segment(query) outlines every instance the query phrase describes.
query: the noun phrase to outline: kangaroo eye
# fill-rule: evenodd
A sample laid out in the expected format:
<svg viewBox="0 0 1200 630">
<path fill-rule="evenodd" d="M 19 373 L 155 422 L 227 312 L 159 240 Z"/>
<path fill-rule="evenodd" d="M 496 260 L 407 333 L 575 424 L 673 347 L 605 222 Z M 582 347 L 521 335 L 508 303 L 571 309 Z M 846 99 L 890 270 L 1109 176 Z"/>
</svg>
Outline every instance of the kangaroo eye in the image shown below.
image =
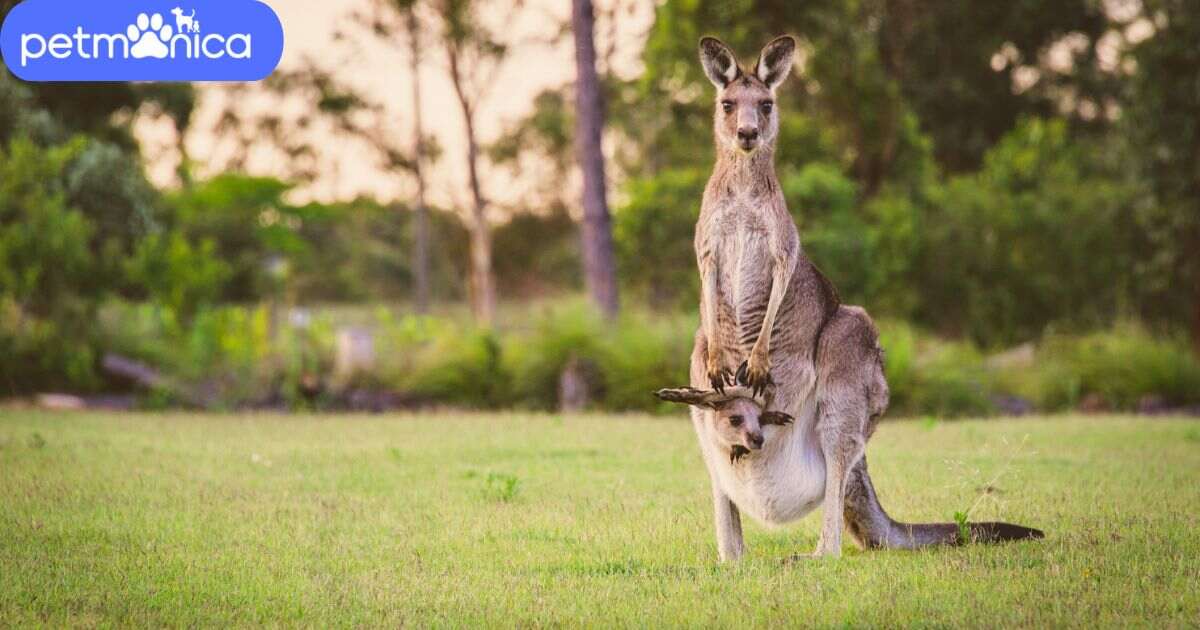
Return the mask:
<svg viewBox="0 0 1200 630">
<path fill-rule="evenodd" d="M 743 416 L 739 415 L 730 416 L 730 422 L 731 426 L 736 427 L 740 427 L 744 420 Z"/>
<path fill-rule="evenodd" d="M 773 102 L 769 101 L 765 101 L 760 104 L 760 108 L 763 114 L 770 114 L 773 108 Z"/>
<path fill-rule="evenodd" d="M 721 105 L 724 112 L 727 113 L 732 113 L 734 106 L 733 102 L 729 101 L 722 101 Z"/>
</svg>

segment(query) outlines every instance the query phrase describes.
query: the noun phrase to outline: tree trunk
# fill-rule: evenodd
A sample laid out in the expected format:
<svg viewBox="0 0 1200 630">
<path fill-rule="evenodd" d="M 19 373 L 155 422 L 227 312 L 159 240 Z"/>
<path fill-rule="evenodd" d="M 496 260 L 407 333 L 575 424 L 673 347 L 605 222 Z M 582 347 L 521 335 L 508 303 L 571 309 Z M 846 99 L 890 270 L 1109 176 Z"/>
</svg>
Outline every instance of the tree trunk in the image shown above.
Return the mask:
<svg viewBox="0 0 1200 630">
<path fill-rule="evenodd" d="M 453 44 L 447 48 L 452 83 L 462 111 L 467 140 L 467 161 L 470 191 L 472 196 L 472 214 L 469 228 L 470 238 L 471 280 L 470 285 L 472 309 L 476 321 L 483 326 L 491 326 L 494 321 L 496 294 L 492 265 L 492 246 L 490 229 L 486 217 L 486 201 L 482 193 L 478 172 L 479 148 L 476 134 L 473 105 L 466 92 L 459 66 L 458 50 Z"/>
<path fill-rule="evenodd" d="M 415 146 L 413 168 L 417 186 L 413 231 L 414 245 L 412 255 L 412 261 L 414 280 L 414 299 L 417 312 L 422 314 L 428 311 L 430 295 L 429 262 L 429 236 L 428 211 L 425 202 L 425 183 L 423 165 L 425 145 L 421 111 L 420 84 L 420 44 L 419 37 L 420 29 L 414 8 L 410 8 L 407 17 L 407 23 L 411 48 L 411 69 L 413 76 L 413 105 Z"/>
<path fill-rule="evenodd" d="M 1200 276 L 1196 280 L 1197 286 L 1193 295 L 1193 318 L 1191 335 L 1194 353 L 1200 357 Z"/>
<path fill-rule="evenodd" d="M 615 317 L 619 308 L 619 304 L 610 216 L 606 198 L 605 168 L 602 147 L 602 134 L 604 122 L 603 98 L 596 68 L 596 54 L 594 42 L 594 16 L 592 0 L 572 0 L 572 23 L 574 32 L 577 70 L 576 92 L 577 106 L 575 145 L 583 177 L 583 211 L 582 235 L 583 263 L 587 288 L 598 308 L 609 318 Z"/>
</svg>

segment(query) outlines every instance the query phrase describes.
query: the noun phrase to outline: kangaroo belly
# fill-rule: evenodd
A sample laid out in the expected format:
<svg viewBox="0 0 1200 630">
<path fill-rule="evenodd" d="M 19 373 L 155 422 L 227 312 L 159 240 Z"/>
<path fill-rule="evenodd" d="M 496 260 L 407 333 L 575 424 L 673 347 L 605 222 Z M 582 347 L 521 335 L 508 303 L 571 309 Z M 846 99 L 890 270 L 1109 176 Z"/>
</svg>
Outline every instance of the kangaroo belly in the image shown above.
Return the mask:
<svg viewBox="0 0 1200 630">
<path fill-rule="evenodd" d="M 824 498 L 825 482 L 825 460 L 811 432 L 811 424 L 798 421 L 791 426 L 766 428 L 766 446 L 763 450 L 746 456 L 735 462 L 725 462 L 718 474 L 723 490 L 742 512 L 764 524 L 782 524 L 802 518 L 820 505 Z"/>
</svg>

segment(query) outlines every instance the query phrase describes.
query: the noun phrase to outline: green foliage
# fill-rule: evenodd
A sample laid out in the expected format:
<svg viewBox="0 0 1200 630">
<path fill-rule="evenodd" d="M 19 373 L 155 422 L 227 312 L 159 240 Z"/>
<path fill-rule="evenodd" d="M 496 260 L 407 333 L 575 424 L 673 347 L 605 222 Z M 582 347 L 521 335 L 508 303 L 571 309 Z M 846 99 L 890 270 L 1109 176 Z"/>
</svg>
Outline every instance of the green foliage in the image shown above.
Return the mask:
<svg viewBox="0 0 1200 630">
<path fill-rule="evenodd" d="M 96 388 L 99 383 L 95 370 L 96 354 L 92 344 L 94 332 L 87 321 L 77 314 L 48 318 L 33 317 L 9 296 L 0 296 L 0 367 L 0 390 L 9 395 L 39 391 L 68 389 L 86 391 Z"/>
<path fill-rule="evenodd" d="M 311 203 L 297 209 L 300 218 L 297 233 L 305 246 L 287 256 L 290 266 L 286 289 L 297 302 L 359 302 L 370 299 L 405 299 L 411 296 L 414 283 L 411 254 L 414 240 L 414 214 L 410 208 L 398 204 L 384 205 L 369 199 L 358 199 L 353 201 L 330 204 Z M 430 269 L 433 297 L 443 302 L 464 297 L 467 254 L 467 235 L 460 221 L 450 213 L 431 208 L 429 213 Z M 526 256 L 537 256 L 543 249 L 524 247 L 521 253 Z"/>
<path fill-rule="evenodd" d="M 889 413 L 901 416 L 925 414 L 948 417 L 988 415 L 992 410 L 990 376 L 984 367 L 981 355 L 970 344 L 950 342 L 921 334 L 911 326 L 896 322 L 882 322 L 880 343 L 885 352 L 885 373 L 890 389 Z"/>
<path fill-rule="evenodd" d="M 282 198 L 290 186 L 276 179 L 225 174 L 177 193 L 168 200 L 173 210 L 172 221 L 190 240 L 215 242 L 217 256 L 229 267 L 231 274 L 221 298 L 229 300 L 251 300 L 275 293 L 280 274 L 286 272 L 286 256 L 301 254 L 307 246 L 297 233 L 305 216 L 298 209 L 287 205 Z"/>
<path fill-rule="evenodd" d="M 506 359 L 513 374 L 515 398 L 526 407 L 549 410 L 557 408 L 560 376 L 570 362 L 576 362 L 591 378 L 591 387 L 604 387 L 603 376 L 598 369 L 608 343 L 606 339 L 607 325 L 597 313 L 581 303 L 576 303 L 542 313 L 534 323 L 530 331 L 514 335 L 507 347 Z"/>
<path fill-rule="evenodd" d="M 502 346 L 495 333 L 487 330 L 456 330 L 446 329 L 444 333 L 419 346 L 411 371 L 402 375 L 398 384 L 407 392 L 422 400 L 478 409 L 501 407 L 509 403 L 512 383 L 502 361 Z"/>
<path fill-rule="evenodd" d="M 179 232 L 192 249 L 214 247 L 212 253 L 228 271 L 220 284 L 217 302 L 258 300 L 284 296 L 297 301 L 360 301 L 367 298 L 408 297 L 413 283 L 411 264 L 412 213 L 404 206 L 385 206 L 368 198 L 332 204 L 310 203 L 296 207 L 285 200 L 290 185 L 277 179 L 224 174 L 170 196 L 171 213 L 166 222 Z M 444 300 L 458 298 L 465 293 L 466 234 L 457 220 L 443 211 L 430 211 L 431 280 L 436 298 Z M 525 247 L 520 250 L 526 262 L 531 253 L 546 250 Z"/>
<path fill-rule="evenodd" d="M 578 225 L 567 213 L 565 206 L 557 205 L 547 215 L 519 214 L 503 225 L 493 230 L 494 269 L 501 295 L 516 298 L 526 298 L 573 291 L 581 287 L 580 233 Z"/>
<path fill-rule="evenodd" d="M 811 162 L 804 165 L 793 175 L 782 177 L 781 184 L 789 208 L 795 216 L 799 229 L 804 230 L 812 222 L 828 217 L 851 213 L 856 209 L 858 193 L 856 183 L 844 175 L 838 165 L 822 162 Z"/>
<path fill-rule="evenodd" d="M 1200 14 L 1191 3 L 1172 0 L 1146 0 L 1137 19 L 1152 20 L 1156 33 L 1132 48 L 1130 55 L 1138 70 L 1129 78 L 1122 119 L 1123 133 L 1131 140 L 1126 152 L 1133 158 L 1135 171 L 1153 191 L 1153 201 L 1138 209 L 1138 220 L 1150 236 L 1147 251 L 1137 262 L 1145 271 L 1139 279 L 1142 293 L 1138 302 L 1142 318 L 1153 323 L 1187 323 L 1194 346 L 1200 350 L 1200 246 L 1200 125 L 1191 113 L 1200 108 L 1200 91 L 1193 88 L 1200 57 Z"/>
<path fill-rule="evenodd" d="M 628 201 L 615 212 L 613 229 L 620 276 L 623 283 L 638 295 L 640 299 L 656 307 L 694 305 L 698 297 L 698 277 L 692 244 L 695 223 L 699 215 L 700 201 L 708 173 L 701 169 L 666 170 L 654 177 L 630 181 L 627 186 Z"/>
<path fill-rule="evenodd" d="M 48 150 L 41 149 L 28 140 L 16 140 L 6 149 L 0 148 L 0 295 L 5 295 L 33 314 L 45 316 L 64 309 L 86 310 L 86 302 L 94 298 L 103 287 L 89 277 L 88 272 L 94 261 L 88 242 L 95 229 L 81 212 L 68 206 L 59 176 L 82 149 L 83 141 Z"/>
<path fill-rule="evenodd" d="M 956 511 L 953 516 L 954 520 L 957 527 L 958 539 L 959 544 L 966 544 L 970 542 L 970 532 L 967 513 L 963 511 Z"/>
<path fill-rule="evenodd" d="M 963 335 L 989 348 L 1037 338 L 1050 323 L 1078 329 L 1107 324 L 1130 300 L 1136 285 L 1136 260 L 1140 232 L 1130 211 L 1137 202 L 1139 190 L 1126 184 L 1118 171 L 1100 159 L 1103 146 L 1092 147 L 1070 140 L 1064 122 L 1032 119 L 1025 121 L 988 153 L 980 173 L 955 177 L 933 190 L 925 207 L 904 204 L 876 205 L 877 211 L 915 210 L 918 214 L 910 219 L 880 214 L 890 227 L 900 221 L 901 235 L 878 235 L 875 242 L 895 252 L 917 252 L 916 263 L 881 287 L 881 291 L 917 291 L 915 320 L 947 335 Z M 900 240 L 903 235 L 916 240 L 906 245 Z"/>
<path fill-rule="evenodd" d="M 608 323 L 587 305 L 576 303 L 545 313 L 530 331 L 514 333 L 505 347 L 513 375 L 515 401 L 525 406 L 541 409 L 557 409 L 559 381 L 564 370 L 572 362 L 589 382 L 594 398 L 593 403 L 600 408 L 614 410 L 663 410 L 668 408 L 649 395 L 664 384 L 682 385 L 688 383 L 688 366 L 695 323 L 693 318 L 676 318 L 655 317 L 627 310 L 617 322 Z"/>
<path fill-rule="evenodd" d="M 211 239 L 194 246 L 181 232 L 153 234 L 142 240 L 133 255 L 125 264 L 129 281 L 144 290 L 151 301 L 170 310 L 186 322 L 202 307 L 214 304 L 218 301 L 225 283 L 231 274 L 230 267 L 216 256 L 214 243 Z"/>
<path fill-rule="evenodd" d="M 97 260 L 88 245 L 95 228 L 81 212 L 67 204 L 61 176 L 71 160 L 77 157 L 85 144 L 80 140 L 52 149 L 41 149 L 28 140 L 19 139 L 0 149 L 0 357 L 0 386 L 13 394 L 62 384 L 85 388 L 95 386 L 90 322 L 97 303 L 107 287 L 90 276 Z"/>
<path fill-rule="evenodd" d="M 1156 338 L 1137 325 L 1125 324 L 1106 331 L 1099 331 L 1079 337 L 1051 336 L 1039 348 L 1032 368 L 1014 370 L 1004 376 L 1010 388 L 1030 398 L 1041 408 L 1051 410 L 1068 408 L 1077 404 L 1087 395 L 1097 395 L 1112 409 L 1134 410 L 1144 399 L 1154 399 L 1170 407 L 1200 404 L 1200 360 L 1188 351 L 1186 344 L 1177 340 Z"/>
<path fill-rule="evenodd" d="M 603 409 L 672 412 L 674 405 L 658 401 L 649 394 L 662 386 L 681 385 L 689 383 L 689 365 L 694 336 L 699 320 L 696 315 L 679 315 L 657 318 L 636 312 L 626 312 L 606 341 L 600 363 L 601 370 L 604 375 L 605 389 L 601 405 Z"/>
<path fill-rule="evenodd" d="M 210 406 L 230 408 L 248 405 L 280 403 L 293 408 L 303 408 L 312 402 L 304 394 L 330 373 L 333 354 L 333 327 L 326 318 L 318 318 L 298 324 L 282 321 L 282 314 L 263 306 L 251 308 L 229 306 L 201 309 L 186 323 L 169 307 L 146 303 L 133 305 L 112 301 L 100 313 L 101 342 L 106 349 L 147 363 L 160 371 L 186 394 L 205 399 Z M 156 392 L 160 402 L 194 404 L 194 400 L 170 398 L 172 392 Z"/>
<path fill-rule="evenodd" d="M 412 404 L 481 409 L 520 408 L 552 411 L 560 406 L 559 387 L 563 371 L 571 367 L 587 384 L 593 409 L 677 413 L 678 407 L 658 402 L 649 394 L 660 387 L 687 384 L 689 360 L 697 322 L 695 314 L 668 316 L 627 309 L 616 322 L 606 322 L 583 300 L 572 300 L 524 315 L 517 326 L 488 331 L 448 317 L 396 316 L 383 307 L 357 323 L 374 333 L 377 367 L 346 382 L 331 382 L 337 317 L 326 313 L 287 316 L 264 307 L 202 308 L 188 324 L 165 306 L 110 304 L 101 312 L 99 346 L 159 367 L 172 380 L 204 393 L 223 407 L 271 403 L 300 408 L 323 407 L 331 401 L 315 396 L 313 388 L 335 395 L 353 387 L 393 392 Z M 1080 336 L 1057 334 L 1046 337 L 1025 362 L 989 358 L 968 342 L 944 340 L 897 320 L 881 320 L 880 328 L 891 401 L 888 417 L 924 416 L 935 427 L 937 419 L 992 415 L 999 397 L 1017 397 L 1046 412 L 1073 407 L 1089 394 L 1097 394 L 1113 409 L 1133 409 L 1148 400 L 1169 408 L 1200 404 L 1200 364 L 1178 340 L 1154 336 L 1133 324 Z M 48 355 L 48 361 L 80 360 L 90 370 L 91 354 Z M 54 332 L 28 327 L 28 344 Z"/>
</svg>

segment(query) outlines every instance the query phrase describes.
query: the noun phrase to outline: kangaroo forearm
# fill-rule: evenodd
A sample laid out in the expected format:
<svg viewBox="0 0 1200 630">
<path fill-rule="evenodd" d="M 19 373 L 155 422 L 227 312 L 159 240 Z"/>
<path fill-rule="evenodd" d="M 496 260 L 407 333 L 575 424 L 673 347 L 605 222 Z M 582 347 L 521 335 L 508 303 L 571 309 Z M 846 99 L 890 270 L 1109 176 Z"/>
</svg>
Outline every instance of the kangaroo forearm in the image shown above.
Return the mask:
<svg viewBox="0 0 1200 630">
<path fill-rule="evenodd" d="M 704 262 L 701 267 L 701 283 L 703 311 L 703 327 L 708 347 L 708 357 L 716 356 L 720 350 L 719 340 L 717 332 L 718 324 L 717 305 L 718 299 L 716 265 L 710 262 Z"/>
<path fill-rule="evenodd" d="M 790 276 L 784 269 L 785 265 L 777 263 L 773 274 L 771 291 L 768 299 L 768 303 L 756 345 L 758 352 L 764 355 L 769 354 L 771 337 L 777 315 L 787 289 Z"/>
</svg>

